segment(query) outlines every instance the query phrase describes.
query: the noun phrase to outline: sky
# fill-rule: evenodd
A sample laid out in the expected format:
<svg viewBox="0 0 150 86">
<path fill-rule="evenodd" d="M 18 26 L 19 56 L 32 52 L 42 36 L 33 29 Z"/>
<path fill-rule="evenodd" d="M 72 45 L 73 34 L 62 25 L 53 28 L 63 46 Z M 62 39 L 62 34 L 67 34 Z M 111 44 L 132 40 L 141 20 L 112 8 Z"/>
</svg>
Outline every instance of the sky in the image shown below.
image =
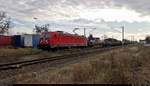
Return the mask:
<svg viewBox="0 0 150 86">
<path fill-rule="evenodd" d="M 30 34 L 33 33 L 33 29 L 35 24 L 40 25 L 46 24 L 50 24 L 49 30 L 54 31 L 61 30 L 66 32 L 73 33 L 73 29 L 76 28 L 81 28 L 75 32 L 79 33 L 77 34 L 83 35 L 84 31 L 84 28 L 86 28 L 86 36 L 90 35 L 88 34 L 93 34 L 93 36 L 98 37 L 100 37 L 102 40 L 104 35 L 108 37 L 112 37 L 121 40 L 121 27 L 124 26 L 125 30 L 125 38 L 131 40 L 134 36 L 134 40 L 145 39 L 146 35 L 150 35 L 150 28 L 149 30 L 150 24 L 150 0 L 0 0 L 0 11 L 2 11 L 6 12 L 9 17 L 11 17 L 11 19 L 13 23 L 13 27 L 9 32 L 9 34 L 28 33 Z M 33 19 L 36 18 L 38 19 Z"/>
</svg>

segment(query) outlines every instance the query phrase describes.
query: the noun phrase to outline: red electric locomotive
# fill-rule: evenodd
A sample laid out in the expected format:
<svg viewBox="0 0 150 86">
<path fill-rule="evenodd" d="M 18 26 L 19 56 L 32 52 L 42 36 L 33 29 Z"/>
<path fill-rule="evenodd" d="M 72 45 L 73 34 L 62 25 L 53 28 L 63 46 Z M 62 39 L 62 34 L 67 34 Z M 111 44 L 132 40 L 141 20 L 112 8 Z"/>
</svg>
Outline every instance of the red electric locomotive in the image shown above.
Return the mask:
<svg viewBox="0 0 150 86">
<path fill-rule="evenodd" d="M 46 32 L 42 33 L 42 36 L 40 40 L 39 47 L 41 49 L 49 49 L 53 48 L 66 47 L 83 47 L 87 46 L 87 41 L 86 37 L 73 34 L 62 32 L 64 31 L 57 31 L 55 32 Z"/>
</svg>

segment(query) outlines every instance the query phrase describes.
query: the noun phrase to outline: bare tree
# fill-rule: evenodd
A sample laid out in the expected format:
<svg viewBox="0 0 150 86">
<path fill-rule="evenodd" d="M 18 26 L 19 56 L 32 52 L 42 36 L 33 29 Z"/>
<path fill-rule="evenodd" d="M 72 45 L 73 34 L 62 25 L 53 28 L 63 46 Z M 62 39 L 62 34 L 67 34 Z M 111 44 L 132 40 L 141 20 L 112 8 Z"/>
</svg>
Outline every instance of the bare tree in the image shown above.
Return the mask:
<svg viewBox="0 0 150 86">
<path fill-rule="evenodd" d="M 9 25 L 11 24 L 10 17 L 6 16 L 6 13 L 1 11 L 0 12 L 0 34 L 3 34 L 8 33 L 8 29 L 9 30 L 11 26 Z"/>
<path fill-rule="evenodd" d="M 43 32 L 48 32 L 49 24 L 46 24 L 41 26 L 35 25 L 34 32 L 38 33 L 36 34 L 41 34 Z"/>
</svg>

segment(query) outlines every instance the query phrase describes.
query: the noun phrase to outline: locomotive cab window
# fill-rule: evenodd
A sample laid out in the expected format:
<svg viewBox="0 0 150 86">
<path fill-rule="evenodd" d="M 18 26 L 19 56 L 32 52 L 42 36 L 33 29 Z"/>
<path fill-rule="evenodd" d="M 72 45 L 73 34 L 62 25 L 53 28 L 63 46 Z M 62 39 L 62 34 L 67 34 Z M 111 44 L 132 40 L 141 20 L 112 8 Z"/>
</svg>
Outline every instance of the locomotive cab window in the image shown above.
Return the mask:
<svg viewBox="0 0 150 86">
<path fill-rule="evenodd" d="M 58 36 L 55 34 L 54 37 L 55 38 Z"/>
<path fill-rule="evenodd" d="M 41 38 L 49 38 L 50 36 L 50 34 L 48 33 L 46 34 L 42 34 Z"/>
<path fill-rule="evenodd" d="M 63 32 L 59 32 L 59 36 L 63 35 Z"/>
</svg>

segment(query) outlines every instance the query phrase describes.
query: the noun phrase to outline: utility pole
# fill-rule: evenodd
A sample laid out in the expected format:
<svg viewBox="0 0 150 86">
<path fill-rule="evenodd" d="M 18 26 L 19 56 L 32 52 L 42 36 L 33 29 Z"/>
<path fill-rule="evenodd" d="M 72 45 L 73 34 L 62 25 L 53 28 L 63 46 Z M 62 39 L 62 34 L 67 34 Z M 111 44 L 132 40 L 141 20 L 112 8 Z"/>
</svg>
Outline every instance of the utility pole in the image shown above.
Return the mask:
<svg viewBox="0 0 150 86">
<path fill-rule="evenodd" d="M 124 45 L 124 26 L 122 26 L 122 45 Z"/>
<path fill-rule="evenodd" d="M 124 45 L 124 26 L 122 26 L 118 28 L 122 28 L 122 32 L 114 29 L 116 31 L 120 33 L 122 33 L 122 45 Z M 113 29 L 113 28 L 112 27 L 112 29 Z"/>
<path fill-rule="evenodd" d="M 86 28 L 84 28 L 84 35 L 86 38 Z"/>
<path fill-rule="evenodd" d="M 131 37 L 130 41 L 131 40 L 132 43 L 132 36 L 129 37 Z"/>
<path fill-rule="evenodd" d="M 132 34 L 131 38 L 131 42 L 134 43 L 134 36 Z"/>
</svg>

